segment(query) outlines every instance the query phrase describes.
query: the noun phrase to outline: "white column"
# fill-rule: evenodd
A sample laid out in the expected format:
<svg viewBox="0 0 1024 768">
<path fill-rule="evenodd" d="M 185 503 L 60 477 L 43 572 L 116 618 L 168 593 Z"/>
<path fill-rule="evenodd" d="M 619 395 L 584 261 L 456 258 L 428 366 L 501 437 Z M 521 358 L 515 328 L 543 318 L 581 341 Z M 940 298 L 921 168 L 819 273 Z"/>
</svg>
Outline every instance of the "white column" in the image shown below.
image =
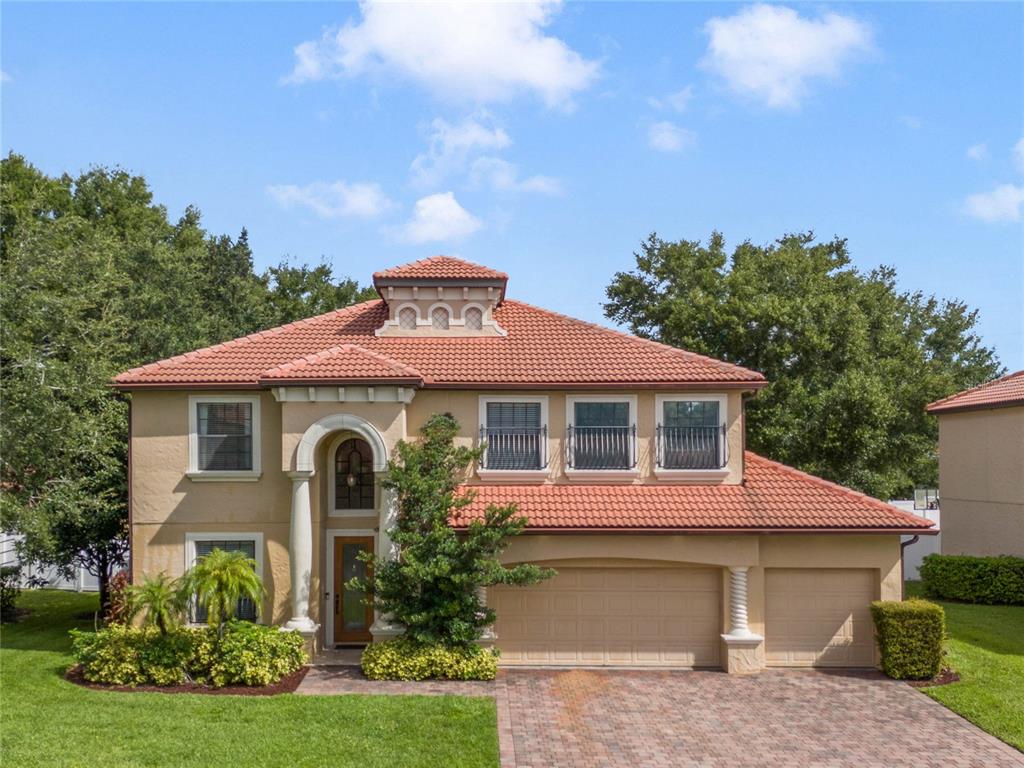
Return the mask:
<svg viewBox="0 0 1024 768">
<path fill-rule="evenodd" d="M 747 601 L 747 584 L 748 566 L 743 566 L 730 567 L 730 615 L 731 623 L 729 637 L 734 638 L 749 638 L 758 637 L 751 633 L 748 626 Z"/>
<path fill-rule="evenodd" d="M 487 625 L 483 629 L 480 640 L 484 643 L 493 643 L 497 638 L 492 625 Z M 480 603 L 485 606 L 487 605 L 487 588 L 482 586 L 477 588 L 477 597 Z"/>
<path fill-rule="evenodd" d="M 290 535 L 290 562 L 291 578 L 292 618 L 285 624 L 285 628 L 307 633 L 315 632 L 317 628 L 309 614 L 309 604 L 313 550 L 310 487 L 311 472 L 289 472 L 293 484 Z"/>
<path fill-rule="evenodd" d="M 381 507 L 378 532 L 378 556 L 387 559 L 398 559 L 398 547 L 390 538 L 387 531 L 394 526 L 397 520 L 398 509 L 396 496 L 393 490 L 386 488 L 381 488 Z M 372 635 L 375 641 L 387 639 L 401 634 L 403 628 L 392 621 L 391 617 L 376 612 L 374 622 L 370 629 Z"/>
</svg>

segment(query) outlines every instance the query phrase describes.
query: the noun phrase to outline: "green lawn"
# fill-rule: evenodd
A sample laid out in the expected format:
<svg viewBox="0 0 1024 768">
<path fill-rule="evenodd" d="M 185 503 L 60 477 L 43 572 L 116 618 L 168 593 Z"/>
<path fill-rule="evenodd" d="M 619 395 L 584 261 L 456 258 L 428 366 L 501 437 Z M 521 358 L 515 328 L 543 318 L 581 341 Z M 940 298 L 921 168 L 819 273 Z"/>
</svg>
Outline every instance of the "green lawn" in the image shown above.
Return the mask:
<svg viewBox="0 0 1024 768">
<path fill-rule="evenodd" d="M 4 625 L 0 639 L 0 752 L 3 764 L 23 768 L 30 766 L 327 766 L 498 766 L 495 702 L 488 698 L 411 696 L 298 696 L 254 697 L 117 693 L 84 689 L 61 679 L 70 662 L 68 628 L 89 628 L 93 622 L 75 616 L 96 609 L 96 596 L 43 590 L 24 592 L 18 604 L 33 613 L 15 625 Z"/>
<path fill-rule="evenodd" d="M 993 735 L 1024 751 L 1024 607 L 975 605 L 937 601 L 945 608 L 948 635 L 947 648 L 949 665 L 961 675 L 961 682 L 923 689 L 925 693 Z M 921 591 L 919 583 L 907 582 L 907 596 L 919 596 Z"/>
</svg>

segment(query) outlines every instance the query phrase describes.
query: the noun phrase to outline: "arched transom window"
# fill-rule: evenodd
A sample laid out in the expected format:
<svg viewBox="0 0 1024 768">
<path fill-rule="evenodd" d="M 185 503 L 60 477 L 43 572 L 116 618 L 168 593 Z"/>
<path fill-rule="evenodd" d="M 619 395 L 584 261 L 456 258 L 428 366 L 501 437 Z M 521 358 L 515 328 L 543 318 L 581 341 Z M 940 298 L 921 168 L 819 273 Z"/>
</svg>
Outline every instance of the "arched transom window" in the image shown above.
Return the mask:
<svg viewBox="0 0 1024 768">
<path fill-rule="evenodd" d="M 465 329 L 476 331 L 482 330 L 483 316 L 482 310 L 476 307 L 469 307 L 465 313 Z"/>
<path fill-rule="evenodd" d="M 411 307 L 406 307 L 400 310 L 398 318 L 399 322 L 399 327 L 403 330 L 415 330 L 417 326 L 417 313 L 415 309 Z"/>
<path fill-rule="evenodd" d="M 358 438 L 343 440 L 335 452 L 335 509 L 343 510 L 362 509 L 371 509 L 375 508 L 373 458 L 372 449 L 366 441 Z"/>
<path fill-rule="evenodd" d="M 449 312 L 447 308 L 443 307 L 435 307 L 431 314 L 432 325 L 434 329 L 445 330 L 449 330 Z"/>
</svg>

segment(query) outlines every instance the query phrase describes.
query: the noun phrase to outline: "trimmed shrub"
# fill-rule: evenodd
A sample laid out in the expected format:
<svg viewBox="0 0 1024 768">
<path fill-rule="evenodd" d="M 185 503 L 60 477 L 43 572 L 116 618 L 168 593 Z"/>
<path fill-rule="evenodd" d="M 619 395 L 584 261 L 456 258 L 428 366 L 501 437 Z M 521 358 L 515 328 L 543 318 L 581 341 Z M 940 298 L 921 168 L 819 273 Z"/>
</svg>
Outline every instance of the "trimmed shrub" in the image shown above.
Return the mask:
<svg viewBox="0 0 1024 768">
<path fill-rule="evenodd" d="M 430 679 L 471 680 L 493 680 L 496 676 L 498 654 L 496 650 L 482 648 L 476 645 L 465 647 L 452 647 L 434 644 L 422 644 L 404 636 L 366 646 L 361 658 L 361 664 L 364 675 L 371 680 L 410 680 L 414 681 Z"/>
<path fill-rule="evenodd" d="M 990 604 L 1024 605 L 1024 558 L 1008 556 L 988 557 L 978 557 L 962 555 L 943 555 L 933 554 L 925 557 L 920 568 L 920 576 L 926 593 L 931 597 L 973 603 Z"/>
<path fill-rule="evenodd" d="M 870 605 L 882 661 L 882 671 L 893 679 L 931 679 L 941 672 L 945 631 L 944 611 L 941 606 L 924 600 L 913 599 L 904 602 L 888 601 L 875 601 Z"/>
<path fill-rule="evenodd" d="M 227 685 L 269 685 L 299 669 L 307 660 L 301 635 L 296 632 L 282 632 L 276 628 L 232 620 L 225 626 L 223 638 L 218 642 L 217 629 L 185 627 L 162 633 L 158 628 L 112 625 L 97 632 L 71 631 L 73 656 L 81 666 L 85 680 L 111 685 L 147 685 L 170 686 L 189 681 L 220 687 Z"/>
<path fill-rule="evenodd" d="M 284 632 L 276 628 L 235 620 L 226 625 L 223 638 L 218 644 L 215 630 L 205 631 L 196 647 L 193 663 L 196 673 L 196 680 L 217 687 L 236 685 L 258 686 L 271 684 L 299 669 L 307 660 L 302 636 L 297 632 Z"/>
</svg>

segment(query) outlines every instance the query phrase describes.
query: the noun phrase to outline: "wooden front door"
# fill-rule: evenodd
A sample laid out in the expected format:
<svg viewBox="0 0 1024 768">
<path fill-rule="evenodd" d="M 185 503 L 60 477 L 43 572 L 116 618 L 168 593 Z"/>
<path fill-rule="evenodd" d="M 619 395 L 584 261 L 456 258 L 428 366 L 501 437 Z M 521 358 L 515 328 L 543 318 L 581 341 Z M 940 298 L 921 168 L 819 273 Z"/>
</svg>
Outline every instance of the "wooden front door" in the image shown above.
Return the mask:
<svg viewBox="0 0 1024 768">
<path fill-rule="evenodd" d="M 363 578 L 372 577 L 372 567 L 358 558 L 359 553 L 363 551 L 374 551 L 374 537 L 352 536 L 338 536 L 334 540 L 334 643 L 366 643 L 372 640 L 370 629 L 374 619 L 373 607 L 364 603 L 365 592 L 349 589 L 345 585 L 349 580 L 356 577 Z"/>
</svg>

